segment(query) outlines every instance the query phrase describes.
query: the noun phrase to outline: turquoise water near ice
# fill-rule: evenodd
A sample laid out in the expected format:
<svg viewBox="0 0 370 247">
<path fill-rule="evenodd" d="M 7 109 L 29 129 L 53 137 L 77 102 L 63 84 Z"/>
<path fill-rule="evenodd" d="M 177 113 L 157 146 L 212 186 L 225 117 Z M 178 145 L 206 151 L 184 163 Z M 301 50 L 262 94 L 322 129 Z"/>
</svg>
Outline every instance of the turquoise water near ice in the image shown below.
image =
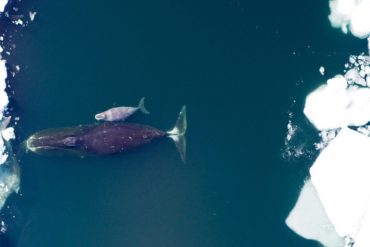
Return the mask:
<svg viewBox="0 0 370 247">
<path fill-rule="evenodd" d="M 294 97 L 298 101 L 292 110 L 298 117 L 306 94 L 326 79 L 341 71 L 348 55 L 362 52 L 367 44 L 331 28 L 327 19 L 328 3 L 320 1 L 266 1 L 262 3 L 238 0 L 220 1 L 186 1 L 182 0 L 138 1 L 24 1 L 14 3 L 23 11 L 37 11 L 35 21 L 14 33 L 11 42 L 17 46 L 8 59 L 10 64 L 19 64 L 22 70 L 11 81 L 12 91 L 11 105 L 12 115 L 21 117 L 16 129 L 18 137 L 16 145 L 33 133 L 42 129 L 92 123 L 96 113 L 112 106 L 135 105 L 143 95 L 150 115 L 136 114 L 130 121 L 148 124 L 164 130 L 171 128 L 182 105 L 186 103 L 188 111 L 187 164 L 182 164 L 172 140 L 163 140 L 126 154 L 93 158 L 49 157 L 26 154 L 21 158 L 22 180 L 20 195 L 12 196 L 8 202 L 10 209 L 4 210 L 9 232 L 0 236 L 1 246 L 10 247 L 57 246 L 210 246 L 214 247 L 247 246 L 318 246 L 315 242 L 304 240 L 288 229 L 284 222 L 298 195 L 310 163 L 304 159 L 294 163 L 287 162 L 281 158 L 289 112 Z M 323 77 L 318 72 L 322 64 L 328 73 Z"/>
</svg>

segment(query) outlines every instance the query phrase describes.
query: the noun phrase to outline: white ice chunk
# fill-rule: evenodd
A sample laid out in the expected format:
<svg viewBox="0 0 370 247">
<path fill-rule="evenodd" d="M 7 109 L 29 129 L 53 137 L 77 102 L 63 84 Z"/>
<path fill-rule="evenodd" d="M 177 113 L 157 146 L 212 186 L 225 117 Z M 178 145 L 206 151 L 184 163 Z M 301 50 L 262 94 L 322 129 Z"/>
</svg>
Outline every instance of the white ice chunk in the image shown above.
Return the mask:
<svg viewBox="0 0 370 247">
<path fill-rule="evenodd" d="M 327 81 L 327 85 L 329 86 L 331 90 L 337 91 L 341 91 L 347 88 L 347 82 L 343 76 L 339 75 L 335 76 L 337 77 L 332 78 Z"/>
<path fill-rule="evenodd" d="M 2 131 L 2 133 L 1 133 L 3 138 L 5 141 L 9 141 L 11 139 L 15 139 L 14 127 L 13 129 L 13 127 L 9 127 Z"/>
<path fill-rule="evenodd" d="M 370 231 L 370 217 L 369 213 L 370 205 L 370 138 L 356 131 L 347 128 L 343 128 L 334 140 L 321 153 L 310 170 L 311 178 L 313 184 L 317 190 L 320 199 L 330 220 L 333 224 L 337 232 L 341 237 L 350 236 L 355 240 L 355 247 L 366 247 L 370 246 L 370 239 L 368 234 Z"/>
<path fill-rule="evenodd" d="M 31 21 L 34 21 L 35 17 L 37 13 L 38 12 L 31 12 L 30 10 L 29 15 L 29 17 Z"/>
<path fill-rule="evenodd" d="M 0 0 L 0 12 L 3 12 L 5 8 L 6 4 L 7 6 L 8 0 Z"/>
<path fill-rule="evenodd" d="M 319 133 L 320 138 L 321 136 L 321 141 L 319 143 L 315 143 L 314 145 L 317 150 L 320 150 L 325 148 L 330 142 L 331 141 L 336 137 L 338 130 L 336 129 L 332 130 L 324 130 Z"/>
<path fill-rule="evenodd" d="M 14 20 L 13 23 L 17 25 L 23 25 L 23 21 L 20 19 L 16 19 L 18 20 Z"/>
<path fill-rule="evenodd" d="M 297 131 L 297 127 L 293 125 L 292 121 L 290 119 L 287 125 L 287 133 L 286 140 L 289 141 L 290 141 L 296 132 Z"/>
<path fill-rule="evenodd" d="M 370 121 L 370 88 L 360 88 L 355 86 L 347 87 L 347 82 L 343 76 L 338 76 L 327 81 L 327 84 L 321 86 L 307 96 L 305 104 L 304 113 L 306 116 L 317 129 L 322 130 L 335 129 L 347 126 L 361 126 Z"/>
<path fill-rule="evenodd" d="M 329 2 L 329 5 L 331 10 L 331 14 L 329 15 L 329 19 L 333 27 L 341 28 L 344 33 L 348 33 L 348 28 L 347 28 L 349 21 L 350 21 L 353 10 L 356 6 L 356 5 L 355 1 L 351 0 L 334 0 Z"/>
<path fill-rule="evenodd" d="M 329 3 L 331 14 L 329 15 L 329 19 L 333 27 L 341 28 L 344 33 L 348 33 L 348 28 L 354 36 L 361 38 L 367 38 L 370 34 L 370 0 L 331 0 Z"/>
<path fill-rule="evenodd" d="M 360 1 L 357 1 L 357 6 L 354 10 L 351 16 L 352 16 L 350 24 L 351 32 L 354 36 L 361 38 L 367 38 L 370 34 L 370 1 L 368 0 L 364 0 Z"/>
<path fill-rule="evenodd" d="M 325 69 L 322 65 L 319 69 L 320 74 L 323 75 L 325 74 Z"/>
<path fill-rule="evenodd" d="M 370 227 L 370 216 L 368 212 L 367 212 L 364 216 L 362 220 L 360 229 L 355 240 L 355 244 L 354 247 L 368 247 L 370 242 L 370 233 L 369 235 Z"/>
<path fill-rule="evenodd" d="M 0 136 L 0 166 L 4 164 L 6 161 L 8 157 L 8 154 L 6 152 L 5 144 L 3 139 Z"/>
<path fill-rule="evenodd" d="M 343 247 L 343 240 L 336 232 L 333 225 L 330 221 L 327 215 L 317 194 L 317 192 L 311 181 L 312 180 L 307 180 L 304 185 L 300 193 L 298 200 L 296 204 L 290 213 L 286 220 L 286 224 L 295 232 L 301 236 L 307 239 L 320 241 L 324 246 L 329 247 Z"/>
<path fill-rule="evenodd" d="M 357 69 L 353 68 L 346 72 L 345 77 L 345 79 L 350 83 L 354 83 L 363 86 L 367 86 L 366 80 L 362 77 L 361 76 Z"/>
<path fill-rule="evenodd" d="M 0 231 L 1 233 L 5 233 L 7 230 L 7 228 L 4 221 L 1 221 L 0 226 Z"/>
<path fill-rule="evenodd" d="M 0 60 L 0 112 L 1 112 L 5 109 L 8 104 L 8 97 L 5 91 L 6 87 L 7 70 L 5 65 L 6 61 L 4 60 Z M 1 116 L 0 117 L 1 120 Z"/>
</svg>

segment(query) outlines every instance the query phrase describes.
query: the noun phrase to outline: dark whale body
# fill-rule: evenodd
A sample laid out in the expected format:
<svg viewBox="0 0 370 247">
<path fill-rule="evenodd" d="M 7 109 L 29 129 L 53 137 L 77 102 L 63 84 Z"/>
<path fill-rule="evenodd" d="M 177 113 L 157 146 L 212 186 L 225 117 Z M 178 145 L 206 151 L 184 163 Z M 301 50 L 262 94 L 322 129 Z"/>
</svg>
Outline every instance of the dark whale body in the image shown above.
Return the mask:
<svg viewBox="0 0 370 247">
<path fill-rule="evenodd" d="M 168 136 L 174 140 L 182 158 L 185 159 L 185 149 L 186 147 L 184 134 L 186 130 L 186 117 L 185 106 L 180 113 L 175 127 L 170 131 L 166 132 L 150 126 L 130 123 L 125 123 L 119 122 L 113 123 L 107 122 L 100 124 L 81 125 L 73 127 L 44 130 L 36 133 L 28 138 L 26 142 L 27 149 L 39 154 L 49 154 L 70 152 L 81 156 L 88 155 L 105 155 L 124 152 L 149 143 L 156 139 Z"/>
<path fill-rule="evenodd" d="M 40 149 L 51 150 L 67 150 L 78 151 L 83 154 L 102 155 L 117 153 L 127 151 L 139 146 L 149 143 L 155 139 L 166 136 L 166 132 L 147 126 L 134 124 L 120 123 L 105 123 L 98 125 L 89 125 L 72 127 L 67 129 L 62 128 L 38 132 L 28 140 L 28 145 L 29 149 L 36 149 L 35 152 Z"/>
</svg>

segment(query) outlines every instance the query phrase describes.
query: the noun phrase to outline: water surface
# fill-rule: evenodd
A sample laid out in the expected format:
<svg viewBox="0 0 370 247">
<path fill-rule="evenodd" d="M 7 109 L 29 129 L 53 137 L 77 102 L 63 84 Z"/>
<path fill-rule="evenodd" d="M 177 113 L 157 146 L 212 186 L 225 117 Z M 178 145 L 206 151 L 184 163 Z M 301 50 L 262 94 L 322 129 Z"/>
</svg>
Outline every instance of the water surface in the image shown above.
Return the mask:
<svg viewBox="0 0 370 247">
<path fill-rule="evenodd" d="M 8 233 L 0 236 L 1 246 L 11 247 L 76 246 L 187 246 L 237 247 L 250 246 L 318 246 L 313 242 L 304 240 L 288 229 L 284 222 L 298 195 L 309 166 L 306 162 L 289 163 L 280 158 L 286 132 L 287 116 L 294 97 L 297 101 L 294 110 L 299 114 L 306 94 L 329 77 L 342 71 L 342 66 L 348 55 L 364 49 L 364 44 L 331 28 L 327 19 L 329 3 L 320 1 L 266 1 L 262 3 L 246 1 L 165 1 L 112 1 L 105 3 L 93 0 L 37 1 L 23 1 L 20 5 L 22 9 L 38 12 L 33 23 L 14 36 L 17 48 L 9 59 L 10 63 L 21 64 L 21 72 L 11 81 L 15 93 L 12 99 L 13 112 L 21 118 L 16 130 L 20 142 L 36 131 L 47 128 L 70 126 L 93 122 L 96 113 L 113 106 L 135 105 L 143 95 L 151 115 L 138 114 L 129 121 L 149 124 L 164 130 L 172 128 L 182 104 L 186 104 L 188 111 L 188 146 L 187 163 L 183 164 L 171 140 L 163 140 L 127 154 L 93 158 L 47 157 L 28 154 L 21 159 L 22 175 L 21 196 L 13 196 L 8 202 L 11 207 Z M 327 74 L 323 77 L 318 73 L 321 65 L 326 67 Z"/>
</svg>

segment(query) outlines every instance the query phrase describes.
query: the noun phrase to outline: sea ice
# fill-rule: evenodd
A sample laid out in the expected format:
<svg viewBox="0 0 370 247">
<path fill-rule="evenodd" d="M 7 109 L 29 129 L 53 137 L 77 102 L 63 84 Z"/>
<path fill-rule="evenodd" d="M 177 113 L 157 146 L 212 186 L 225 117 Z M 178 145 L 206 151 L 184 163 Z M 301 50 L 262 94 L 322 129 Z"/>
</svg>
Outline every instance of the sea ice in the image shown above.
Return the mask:
<svg viewBox="0 0 370 247">
<path fill-rule="evenodd" d="M 293 125 L 291 120 L 289 120 L 287 127 L 287 131 L 288 131 L 287 133 L 286 140 L 289 141 L 291 140 L 295 133 L 297 129 L 297 127 Z"/>
<path fill-rule="evenodd" d="M 360 75 L 360 74 L 361 71 L 365 71 L 364 70 L 360 70 L 360 72 L 356 69 L 357 68 L 353 68 L 349 70 L 348 70 L 345 75 L 345 79 L 350 83 L 357 84 L 361 86 L 367 86 L 366 80 L 363 78 L 365 77 Z"/>
<path fill-rule="evenodd" d="M 0 12 L 3 12 L 5 8 L 6 4 L 7 6 L 8 0 L 0 0 Z"/>
<path fill-rule="evenodd" d="M 367 124 L 370 120 L 370 88 L 354 86 L 348 86 L 346 79 L 342 76 L 337 76 L 327 81 L 327 83 L 321 86 L 307 96 L 305 104 L 304 113 L 306 116 L 315 127 L 320 130 L 324 130 L 335 129 L 347 126 L 361 126 Z"/>
<path fill-rule="evenodd" d="M 319 133 L 320 138 L 321 136 L 321 141 L 317 143 L 314 144 L 314 145 L 317 150 L 321 150 L 325 148 L 336 136 L 338 131 L 338 129 L 333 129 L 335 130 L 324 130 Z"/>
<path fill-rule="evenodd" d="M 29 17 L 31 21 L 34 21 L 35 17 L 37 13 L 38 12 L 31 12 L 30 10 L 29 15 Z"/>
<path fill-rule="evenodd" d="M 320 154 L 310 170 L 311 178 L 313 184 L 317 190 L 318 195 L 330 220 L 333 224 L 337 233 L 342 237 L 350 236 L 355 242 L 355 247 L 368 247 L 370 243 L 370 237 L 368 234 L 370 231 L 370 216 L 369 212 L 370 206 L 370 151 L 370 138 L 356 131 L 344 127 L 339 133 Z"/>
<path fill-rule="evenodd" d="M 6 65 L 6 61 L 0 57 L 0 134 L 1 132 L 0 141 L 0 211 L 11 193 L 18 192 L 19 188 L 20 180 L 20 171 L 19 166 L 15 157 L 13 153 L 11 144 L 9 140 L 15 138 L 14 132 L 14 128 L 10 127 L 6 128 L 9 123 L 10 117 L 4 117 L 4 112 L 9 102 L 8 96 L 5 90 L 6 88 L 7 70 Z M 7 0 L 0 0 L 0 12 L 3 12 L 6 4 L 7 4 Z M 6 232 L 6 226 L 4 221 L 0 221 L 0 232 L 2 233 Z M 3 35 L 0 36 L 0 41 L 3 41 Z M 4 48 L 0 47 L 0 52 L 2 52 Z M 10 54 L 9 51 L 4 51 L 8 54 Z"/>
<path fill-rule="evenodd" d="M 16 19 L 18 20 L 14 20 L 13 23 L 17 25 L 23 25 L 23 21 L 20 19 Z"/>
<path fill-rule="evenodd" d="M 361 1 L 355 1 L 357 2 L 357 6 L 354 10 L 352 14 L 352 16 L 350 24 L 351 31 L 354 36 L 361 38 L 367 38 L 370 34 L 370 1 L 368 0 L 363 0 Z"/>
<path fill-rule="evenodd" d="M 5 91 L 6 87 L 7 69 L 5 63 L 7 62 L 4 60 L 0 60 L 0 119 L 2 119 L 4 109 L 7 107 L 8 103 L 8 97 Z"/>
<path fill-rule="evenodd" d="M 344 33 L 348 33 L 348 28 L 354 36 L 361 38 L 367 38 L 370 34 L 370 0 L 361 0 L 363 1 L 355 0 L 330 0 L 329 5 L 331 10 L 331 14 L 329 15 L 329 19 L 333 27 L 337 27 L 341 28 Z"/>
<path fill-rule="evenodd" d="M 5 129 L 4 129 L 1 134 L 2 134 L 3 139 L 6 141 L 8 141 L 15 138 L 14 128 L 13 127 L 9 127 Z"/>
<path fill-rule="evenodd" d="M 319 69 L 320 74 L 323 75 L 325 74 L 325 69 L 322 65 Z"/>
<path fill-rule="evenodd" d="M 311 181 L 312 180 L 307 180 L 304 185 L 300 193 L 298 200 L 286 220 L 286 224 L 295 232 L 305 238 L 318 241 L 327 247 L 343 247 L 343 239 L 337 234 L 333 225 L 330 221 L 320 200 L 317 194 L 317 192 Z"/>
<path fill-rule="evenodd" d="M 311 179 L 306 182 L 296 205 L 287 218 L 286 223 L 297 233 L 306 238 L 319 240 L 323 245 L 328 247 L 341 246 L 366 247 L 370 246 L 370 124 L 370 0 L 330 0 L 329 4 L 331 11 L 329 18 L 332 26 L 341 28 L 346 34 L 349 30 L 356 37 L 368 39 L 368 49 L 369 55 L 350 56 L 349 61 L 345 66 L 346 72 L 344 76 L 339 75 L 329 80 L 307 96 L 304 109 L 304 113 L 309 120 L 320 131 L 321 143 L 314 143 L 321 152 L 310 170 Z M 329 233 L 322 226 L 326 224 L 329 228 Z M 348 125 L 357 130 L 349 129 Z"/>
</svg>

